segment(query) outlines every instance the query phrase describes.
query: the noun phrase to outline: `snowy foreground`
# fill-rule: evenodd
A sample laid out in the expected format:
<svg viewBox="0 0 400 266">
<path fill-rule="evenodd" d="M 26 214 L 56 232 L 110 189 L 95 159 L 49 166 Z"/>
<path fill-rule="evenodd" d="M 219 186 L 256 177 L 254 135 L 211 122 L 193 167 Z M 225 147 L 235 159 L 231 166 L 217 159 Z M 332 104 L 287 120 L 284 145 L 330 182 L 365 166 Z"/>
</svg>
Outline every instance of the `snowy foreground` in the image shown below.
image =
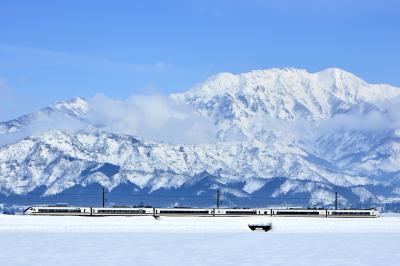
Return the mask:
<svg viewBox="0 0 400 266">
<path fill-rule="evenodd" d="M 2 265 L 218 265 L 399 265 L 400 257 L 400 215 L 388 215 L 376 219 L 282 218 L 272 217 L 258 218 L 232 218 L 224 217 L 184 218 L 162 217 L 159 221 L 149 217 L 44 217 L 0 215 L 0 260 Z M 269 232 L 253 232 L 248 229 L 247 224 L 272 222 L 273 230 Z"/>
</svg>

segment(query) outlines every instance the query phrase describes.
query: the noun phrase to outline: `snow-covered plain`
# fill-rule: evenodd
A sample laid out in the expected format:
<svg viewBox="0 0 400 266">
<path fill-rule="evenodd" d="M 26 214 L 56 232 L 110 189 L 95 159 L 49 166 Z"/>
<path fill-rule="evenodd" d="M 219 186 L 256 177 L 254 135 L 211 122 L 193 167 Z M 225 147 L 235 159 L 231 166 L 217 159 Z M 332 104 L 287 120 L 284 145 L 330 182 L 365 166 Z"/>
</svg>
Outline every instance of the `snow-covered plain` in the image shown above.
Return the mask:
<svg viewBox="0 0 400 266">
<path fill-rule="evenodd" d="M 0 215 L 0 265 L 399 265 L 400 257 L 398 250 L 400 246 L 400 215 L 388 215 L 375 219 L 283 218 L 270 217 L 260 218 L 246 217 L 224 218 L 193 218 L 163 217 L 159 220 L 147 217 L 44 217 Z M 273 230 L 269 232 L 253 232 L 248 229 L 247 224 L 272 222 Z"/>
</svg>

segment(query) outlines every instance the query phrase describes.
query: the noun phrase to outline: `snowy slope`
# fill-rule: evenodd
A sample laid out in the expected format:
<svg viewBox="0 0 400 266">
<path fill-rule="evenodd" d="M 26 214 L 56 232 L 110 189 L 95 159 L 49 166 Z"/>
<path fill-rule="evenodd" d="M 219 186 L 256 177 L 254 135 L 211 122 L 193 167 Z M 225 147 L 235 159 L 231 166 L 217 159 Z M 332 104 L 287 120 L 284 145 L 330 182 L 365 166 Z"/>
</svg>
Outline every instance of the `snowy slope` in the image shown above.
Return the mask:
<svg viewBox="0 0 400 266">
<path fill-rule="evenodd" d="M 115 132 L 108 132 L 96 126 L 87 115 L 91 105 L 79 98 L 65 102 L 60 102 L 31 114 L 0 124 L 0 137 L 19 132 L 48 120 L 50 128 L 0 147 L 0 191 L 5 195 L 19 194 L 23 195 L 42 186 L 46 187 L 45 195 L 55 194 L 76 186 L 86 186 L 92 183 L 100 183 L 110 189 L 116 188 L 122 184 L 132 184 L 132 189 L 152 193 L 162 190 L 202 193 L 206 190 L 214 191 L 218 187 L 222 188 L 225 196 L 248 199 L 253 196 L 279 198 L 295 195 L 307 198 L 311 204 L 325 203 L 333 204 L 334 191 L 339 191 L 344 204 L 373 202 L 378 203 L 398 196 L 400 164 L 400 137 L 395 112 L 400 93 L 400 89 L 387 85 L 371 85 L 350 73 L 337 69 L 328 69 L 314 74 L 298 69 L 271 69 L 254 71 L 237 75 L 225 73 L 214 76 L 186 92 L 169 96 L 175 103 L 190 105 L 198 114 L 213 118 L 218 129 L 214 142 L 194 145 L 171 144 L 148 140 L 144 136 L 134 137 Z M 76 132 L 65 131 L 54 122 L 67 118 L 70 123 L 79 122 L 81 126 Z M 206 176 L 212 181 L 197 188 L 200 180 Z M 191 192 L 190 187 L 198 189 Z M 386 121 L 379 124 L 374 121 Z"/>
<path fill-rule="evenodd" d="M 37 122 L 42 121 L 49 121 L 54 122 L 51 120 L 59 117 L 80 118 L 88 111 L 88 103 L 79 97 L 72 100 L 63 102 L 57 102 L 50 106 L 42 109 L 34 113 L 22 116 L 16 119 L 6 122 L 0 122 L 0 133 L 9 133 L 16 132 Z"/>
<path fill-rule="evenodd" d="M 380 108 L 379 103 L 385 100 L 392 99 L 400 95 L 399 89 L 388 85 L 371 85 L 350 73 L 334 68 L 315 73 L 309 73 L 304 70 L 294 69 L 281 69 L 259 70 L 237 75 L 226 73 L 215 75 L 186 93 L 171 95 L 177 99 L 187 101 L 204 111 L 218 118 L 245 119 L 249 117 L 256 117 L 259 113 L 281 120 L 293 120 L 297 119 L 310 120 L 328 119 L 339 113 L 345 113 L 355 109 L 365 111 Z"/>
</svg>

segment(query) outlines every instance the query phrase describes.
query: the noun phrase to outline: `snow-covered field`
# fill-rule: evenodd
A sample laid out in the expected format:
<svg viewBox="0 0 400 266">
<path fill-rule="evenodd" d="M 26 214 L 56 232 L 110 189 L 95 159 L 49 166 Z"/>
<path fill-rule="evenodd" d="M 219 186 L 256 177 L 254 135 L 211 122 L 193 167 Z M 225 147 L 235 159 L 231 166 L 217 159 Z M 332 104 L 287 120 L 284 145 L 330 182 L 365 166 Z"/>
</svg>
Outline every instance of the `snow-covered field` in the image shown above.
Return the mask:
<svg viewBox="0 0 400 266">
<path fill-rule="evenodd" d="M 149 217 L 52 217 L 14 216 L 0 215 L 0 265 L 180 265 L 394 265 L 399 265 L 400 257 L 400 215 L 388 215 L 375 219 L 283 218 L 270 217 L 260 218 L 212 218 L 184 218 L 162 217 L 159 221 Z M 272 222 L 273 230 L 269 232 L 253 232 L 248 229 L 247 224 Z"/>
</svg>

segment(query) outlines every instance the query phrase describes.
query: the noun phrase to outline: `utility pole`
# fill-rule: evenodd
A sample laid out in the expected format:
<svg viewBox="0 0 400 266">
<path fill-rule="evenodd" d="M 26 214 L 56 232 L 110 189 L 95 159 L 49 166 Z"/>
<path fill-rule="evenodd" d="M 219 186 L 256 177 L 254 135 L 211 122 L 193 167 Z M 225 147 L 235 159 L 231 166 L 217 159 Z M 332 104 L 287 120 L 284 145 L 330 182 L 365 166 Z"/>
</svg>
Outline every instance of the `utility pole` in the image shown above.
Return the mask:
<svg viewBox="0 0 400 266">
<path fill-rule="evenodd" d="M 217 189 L 216 202 L 217 209 L 219 209 L 220 205 L 220 191 L 221 190 Z"/>
<path fill-rule="evenodd" d="M 338 194 L 339 193 L 335 192 L 335 210 L 339 209 L 338 208 Z"/>
<path fill-rule="evenodd" d="M 102 188 L 102 206 L 104 209 L 105 205 L 105 196 L 106 192 L 104 186 Z"/>
</svg>

